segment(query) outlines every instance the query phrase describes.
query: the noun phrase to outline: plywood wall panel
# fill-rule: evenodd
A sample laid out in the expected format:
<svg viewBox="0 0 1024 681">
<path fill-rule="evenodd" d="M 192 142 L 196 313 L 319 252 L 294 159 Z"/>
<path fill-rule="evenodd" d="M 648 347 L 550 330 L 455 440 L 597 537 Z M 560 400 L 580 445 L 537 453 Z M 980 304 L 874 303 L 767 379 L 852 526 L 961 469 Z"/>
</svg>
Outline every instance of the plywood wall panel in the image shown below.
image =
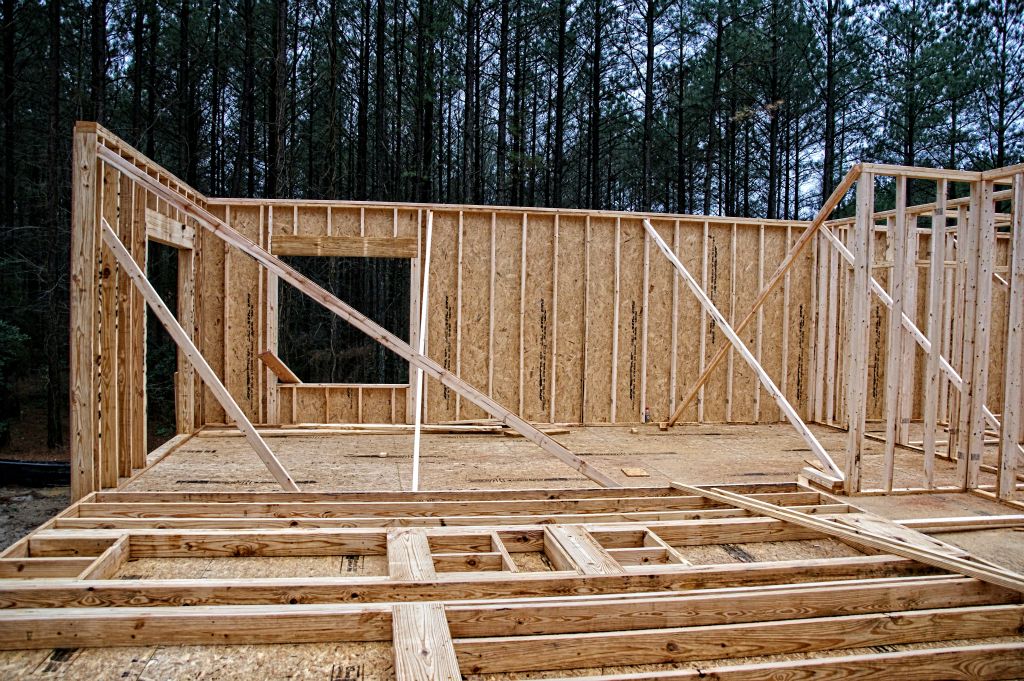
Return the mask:
<svg viewBox="0 0 1024 681">
<path fill-rule="evenodd" d="M 606 217 L 591 217 L 590 222 L 588 279 L 587 284 L 587 306 L 588 322 L 587 326 L 584 418 L 587 423 L 611 422 L 611 374 L 614 327 L 613 311 L 615 304 L 615 219 Z"/>
<path fill-rule="evenodd" d="M 261 303 L 259 289 L 259 267 L 251 258 L 235 249 L 228 249 L 225 258 L 225 289 L 231 293 L 225 299 L 224 317 L 227 340 L 225 350 L 224 383 L 248 417 L 254 421 L 258 420 L 259 389 L 257 376 L 259 311 Z M 257 206 L 236 206 L 230 211 L 229 224 L 246 237 L 258 242 L 261 226 L 261 208 Z"/>
<path fill-rule="evenodd" d="M 427 343 L 427 355 L 450 371 L 454 371 L 456 362 L 457 306 L 457 285 L 458 275 L 457 260 L 459 240 L 459 213 L 454 211 L 434 212 L 430 274 Z M 456 420 L 456 395 L 452 390 L 428 378 L 425 383 L 426 387 L 426 420 L 431 421 Z"/>
<path fill-rule="evenodd" d="M 579 422 L 582 418 L 583 371 L 584 357 L 584 321 L 586 302 L 585 275 L 586 219 L 576 216 L 563 216 L 559 218 L 558 235 L 557 318 L 555 328 L 557 342 L 553 359 L 554 366 L 553 379 L 554 422 Z"/>
<path fill-rule="evenodd" d="M 671 414 L 670 405 L 670 378 L 672 343 L 672 282 L 675 272 L 668 260 L 661 254 L 653 240 L 648 239 L 646 246 L 648 265 L 646 298 L 647 322 L 646 355 L 642 368 L 645 388 L 644 402 L 653 421 L 665 421 Z M 675 221 L 656 220 L 651 223 L 668 245 L 673 244 Z"/>
<path fill-rule="evenodd" d="M 700 375 L 702 367 L 701 356 L 701 307 L 696 298 L 680 277 L 676 275 L 674 287 L 678 301 L 677 320 L 677 364 L 675 397 L 677 401 L 683 397 Z M 691 275 L 700 280 L 702 271 L 704 232 L 704 221 L 684 221 L 679 222 L 676 253 L 683 265 Z M 696 421 L 698 416 L 698 404 L 695 399 L 683 413 L 681 419 L 688 422 Z"/>
<path fill-rule="evenodd" d="M 761 228 L 736 228 L 735 259 L 736 265 L 732 275 L 735 286 L 733 293 L 734 309 L 730 318 L 734 327 L 744 318 L 751 307 L 761 287 L 759 280 Z M 755 399 L 759 382 L 751 368 L 739 355 L 734 355 L 731 399 L 731 417 L 734 422 L 752 422 L 756 420 Z M 756 357 L 758 353 L 757 333 L 758 327 L 756 319 L 740 333 L 741 339 Z"/>
<path fill-rule="evenodd" d="M 224 380 L 225 331 L 224 300 L 225 272 L 224 268 L 226 245 L 221 239 L 204 230 L 199 235 L 201 256 L 197 286 L 200 292 L 201 306 L 200 314 L 201 324 L 201 349 L 207 362 L 220 378 Z M 204 385 L 202 401 L 202 418 L 204 423 L 224 423 L 225 413 L 212 393 Z M 221 219 L 226 219 L 227 208 L 223 206 L 215 206 L 210 210 Z"/>
<path fill-rule="evenodd" d="M 814 258 L 813 249 L 808 248 L 800 256 L 794 268 L 799 275 L 790 274 L 787 284 L 788 292 L 788 310 L 786 347 L 787 351 L 786 374 L 786 397 L 799 413 L 806 413 L 804 407 L 808 402 L 810 391 L 810 374 L 813 355 L 812 348 L 815 310 L 812 286 L 812 275 Z M 799 234 L 790 229 L 786 237 L 790 248 Z M 787 230 L 779 230 L 785 234 Z"/>
<path fill-rule="evenodd" d="M 730 315 L 731 297 L 730 281 L 731 273 L 731 264 L 730 260 L 732 228 L 730 223 L 710 222 L 707 232 L 705 289 L 713 302 L 727 319 Z M 705 387 L 703 419 L 718 422 L 726 420 L 726 398 L 728 394 L 728 361 L 719 366 L 711 376 Z M 705 317 L 706 331 L 705 361 L 709 362 L 714 355 L 722 348 L 729 347 L 729 342 L 718 326 L 710 317 Z"/>
<path fill-rule="evenodd" d="M 642 334 L 644 309 L 643 283 L 644 279 L 643 263 L 645 231 L 639 219 L 628 220 L 623 219 L 620 224 L 620 268 L 617 375 L 616 396 L 616 421 L 637 422 L 642 419 L 641 373 L 642 367 Z"/>
<path fill-rule="evenodd" d="M 494 325 L 493 382 L 493 398 L 510 409 L 517 410 L 519 402 L 520 266 L 521 242 L 521 220 L 516 216 L 500 214 L 496 216 L 495 265 Z"/>
<path fill-rule="evenodd" d="M 553 332 L 553 317 L 552 313 L 554 218 L 549 215 L 530 215 L 527 230 L 525 297 L 523 327 L 523 382 L 522 417 L 534 421 L 547 421 L 550 413 L 550 379 Z"/>
<path fill-rule="evenodd" d="M 785 319 L 784 291 L 781 285 L 768 298 L 764 306 L 762 334 L 762 351 L 761 364 L 776 383 L 780 383 L 783 370 L 782 348 Z M 764 243 L 765 259 L 765 281 L 769 279 L 785 258 L 786 250 L 785 230 L 774 227 L 766 227 Z M 760 392 L 759 407 L 759 420 L 771 422 L 783 418 L 773 399 L 762 388 Z"/>
<path fill-rule="evenodd" d="M 488 379 L 488 353 L 490 329 L 491 231 L 491 217 L 490 213 L 466 212 L 463 216 L 462 237 L 461 330 L 458 346 L 459 354 L 458 363 L 460 377 L 486 391 Z M 485 418 L 489 416 L 482 409 L 465 400 L 460 400 L 459 419 Z"/>
</svg>

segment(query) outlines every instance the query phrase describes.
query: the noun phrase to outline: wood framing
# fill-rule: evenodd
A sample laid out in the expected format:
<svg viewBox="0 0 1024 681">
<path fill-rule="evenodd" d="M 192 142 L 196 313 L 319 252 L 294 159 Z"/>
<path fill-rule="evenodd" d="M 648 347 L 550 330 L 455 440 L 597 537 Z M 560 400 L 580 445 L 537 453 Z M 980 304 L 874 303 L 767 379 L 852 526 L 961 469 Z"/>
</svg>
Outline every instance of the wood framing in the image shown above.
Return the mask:
<svg viewBox="0 0 1024 681">
<path fill-rule="evenodd" d="M 932 539 L 860 511 L 829 496 L 792 483 L 706 487 L 667 486 L 625 489 L 527 490 L 398 493 L 96 492 L 0 556 L 0 649 L 284 643 L 390 642 L 396 678 L 458 678 L 470 674 L 565 670 L 705 660 L 742 679 L 786 670 L 867 669 L 895 678 L 943 678 L 918 653 L 967 664 L 974 678 L 1014 678 L 1024 673 L 1019 641 L 992 643 L 982 639 L 1017 639 L 1024 620 L 1018 577 L 972 562 L 978 576 L 962 575 L 964 559 L 916 546 L 937 546 Z M 386 556 L 386 574 L 375 576 L 170 579 L 130 576 L 127 561 L 178 557 L 340 556 Z M 881 553 L 806 560 L 776 560 L 694 566 L 678 557 L 690 547 L 757 545 L 767 541 L 816 543 L 842 530 Z M 282 504 L 282 510 L 255 515 L 246 505 Z M 787 656 L 771 663 L 735 659 L 776 654 Z M 539 553 L 552 565 L 518 563 Z M 898 646 L 895 652 L 864 652 L 874 646 Z M 958 641 L 936 649 L 935 641 Z"/>
</svg>

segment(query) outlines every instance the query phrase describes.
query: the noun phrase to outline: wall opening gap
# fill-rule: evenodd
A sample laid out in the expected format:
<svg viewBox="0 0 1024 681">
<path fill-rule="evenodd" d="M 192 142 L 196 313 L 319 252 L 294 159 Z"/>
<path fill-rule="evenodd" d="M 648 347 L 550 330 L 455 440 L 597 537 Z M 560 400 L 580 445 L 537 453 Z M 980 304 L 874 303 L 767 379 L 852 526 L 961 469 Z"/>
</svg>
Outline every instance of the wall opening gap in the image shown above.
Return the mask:
<svg viewBox="0 0 1024 681">
<path fill-rule="evenodd" d="M 146 396 L 147 451 L 152 451 L 176 434 L 175 379 L 177 368 L 177 345 L 147 304 L 146 329 Z M 178 302 L 178 249 L 149 240 L 147 250 L 147 277 L 170 311 L 177 316 Z"/>
<path fill-rule="evenodd" d="M 408 382 L 408 363 L 342 319 L 285 282 L 279 282 L 278 355 L 302 381 L 310 383 L 345 383 L 392 384 Z M 409 259 L 303 256 L 285 256 L 282 260 L 404 341 L 409 340 L 410 263 Z"/>
</svg>

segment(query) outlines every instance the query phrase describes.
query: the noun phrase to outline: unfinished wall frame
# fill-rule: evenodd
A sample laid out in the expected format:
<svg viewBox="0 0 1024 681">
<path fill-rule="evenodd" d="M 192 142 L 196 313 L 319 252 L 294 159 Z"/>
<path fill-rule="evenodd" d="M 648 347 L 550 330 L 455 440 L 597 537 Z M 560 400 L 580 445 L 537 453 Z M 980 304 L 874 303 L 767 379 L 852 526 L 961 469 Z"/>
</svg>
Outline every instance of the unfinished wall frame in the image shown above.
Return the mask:
<svg viewBox="0 0 1024 681">
<path fill-rule="evenodd" d="M 969 489 L 1011 500 L 1017 493 L 1024 417 L 1021 413 L 1022 277 L 1020 166 L 982 173 L 861 164 L 853 168 L 813 221 L 779 221 L 555 209 L 204 197 L 98 125 L 83 123 L 76 128 L 72 245 L 72 448 L 76 497 L 115 485 L 145 462 L 144 305 L 102 247 L 97 225 L 105 218 L 143 269 L 147 238 L 179 249 L 179 319 L 250 421 L 266 426 L 412 422 L 409 383 L 381 385 L 283 383 L 265 359 L 277 354 L 277 275 L 203 229 L 166 198 L 178 197 L 219 219 L 268 253 L 411 258 L 410 342 L 418 336 L 422 235 L 426 211 L 433 215 L 435 252 L 425 343 L 428 357 L 528 422 L 625 423 L 666 419 L 675 412 L 688 421 L 740 423 L 778 422 L 782 413 L 765 399 L 757 371 L 734 359 L 732 347 L 713 318 L 681 290 L 668 260 L 652 256 L 645 219 L 698 282 L 803 420 L 850 428 L 845 468 L 847 490 L 869 493 L 916 489 Z M 178 433 L 226 422 L 223 410 L 183 363 L 175 380 Z M 446 385 L 429 382 L 424 391 L 425 424 L 484 418 L 487 414 Z M 102 147 L 170 192 L 161 198 L 101 158 Z M 881 468 L 866 467 L 858 452 L 876 437 L 886 445 Z M 875 188 L 891 177 L 897 210 L 876 210 Z M 933 462 L 938 455 L 960 461 L 956 480 L 936 480 Z M 853 218 L 827 219 L 856 183 L 858 197 Z M 921 481 L 909 481 L 903 472 L 910 449 L 921 459 Z M 909 188 L 927 185 L 937 202 L 913 205 Z M 932 247 L 933 223 L 942 235 Z"/>
</svg>

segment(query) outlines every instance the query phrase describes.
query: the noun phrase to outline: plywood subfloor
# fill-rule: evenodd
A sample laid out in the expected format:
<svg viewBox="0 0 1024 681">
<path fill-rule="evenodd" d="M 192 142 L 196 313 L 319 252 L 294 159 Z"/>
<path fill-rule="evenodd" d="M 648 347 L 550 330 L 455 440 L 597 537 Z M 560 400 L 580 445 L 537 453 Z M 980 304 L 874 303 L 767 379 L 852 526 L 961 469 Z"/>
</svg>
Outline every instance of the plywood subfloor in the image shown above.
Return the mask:
<svg viewBox="0 0 1024 681">
<path fill-rule="evenodd" d="M 625 485 L 644 486 L 679 481 L 691 484 L 791 480 L 813 455 L 790 425 L 784 423 L 768 425 L 681 425 L 662 433 L 654 424 L 631 427 L 593 426 L 575 428 L 555 438 L 587 461 Z M 527 440 L 495 434 L 424 434 L 421 455 L 421 489 L 586 487 L 592 483 Z M 310 435 L 268 438 L 268 443 L 304 490 L 410 490 L 412 434 L 402 434 Z M 197 436 L 122 489 L 130 491 L 255 491 L 279 489 L 245 441 L 236 435 Z M 897 457 L 896 485 L 920 486 L 921 455 L 902 450 Z M 841 467 L 847 434 L 828 427 L 812 426 L 812 430 Z M 875 467 L 880 466 L 884 444 L 868 442 L 864 456 L 867 480 Z M 955 464 L 936 461 L 937 484 L 954 483 Z M 627 477 L 622 467 L 643 467 L 651 477 Z"/>
</svg>

